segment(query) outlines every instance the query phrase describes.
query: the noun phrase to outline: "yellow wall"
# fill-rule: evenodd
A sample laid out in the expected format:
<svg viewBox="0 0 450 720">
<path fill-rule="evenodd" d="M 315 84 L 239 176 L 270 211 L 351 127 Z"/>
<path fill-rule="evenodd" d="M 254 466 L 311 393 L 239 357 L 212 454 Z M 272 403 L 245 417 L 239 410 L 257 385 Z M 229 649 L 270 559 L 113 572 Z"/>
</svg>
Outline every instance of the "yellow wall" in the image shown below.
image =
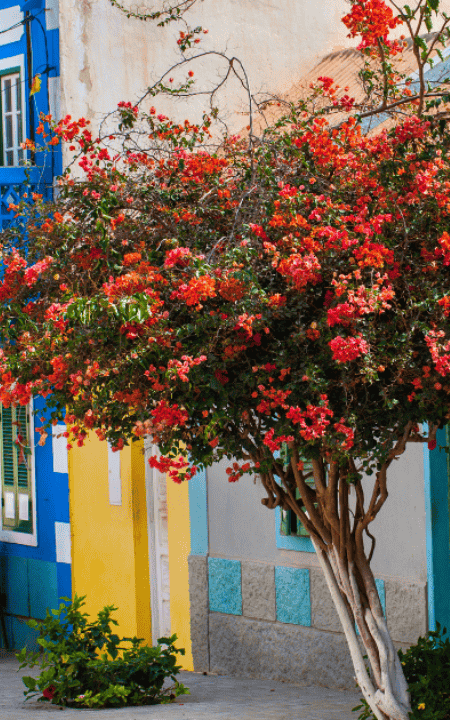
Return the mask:
<svg viewBox="0 0 450 720">
<path fill-rule="evenodd" d="M 121 450 L 122 506 L 112 506 L 109 502 L 108 477 L 108 455 L 106 442 L 100 442 L 93 432 L 83 448 L 73 448 L 69 453 L 69 477 L 72 542 L 72 572 L 73 594 L 86 595 L 86 611 L 94 616 L 104 605 L 114 604 L 119 609 L 114 615 L 119 622 L 118 635 L 131 636 L 136 635 L 151 644 L 151 621 L 144 457 L 141 445 L 136 443 Z"/>
<path fill-rule="evenodd" d="M 193 670 L 193 663 L 191 645 L 190 622 L 189 581 L 188 570 L 188 556 L 190 552 L 190 532 L 188 482 L 178 485 L 168 478 L 167 483 L 169 557 L 170 593 L 170 605 L 172 633 L 176 633 L 178 637 L 177 645 L 186 649 L 185 657 L 179 656 L 179 663 L 185 670 Z"/>
</svg>

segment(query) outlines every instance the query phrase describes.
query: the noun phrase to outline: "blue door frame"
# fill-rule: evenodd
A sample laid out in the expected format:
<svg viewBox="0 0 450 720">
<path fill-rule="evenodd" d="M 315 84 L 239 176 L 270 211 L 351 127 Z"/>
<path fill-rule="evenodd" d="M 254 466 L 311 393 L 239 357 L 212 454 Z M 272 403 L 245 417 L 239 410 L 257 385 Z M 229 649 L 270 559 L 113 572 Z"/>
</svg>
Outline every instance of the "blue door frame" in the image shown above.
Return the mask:
<svg viewBox="0 0 450 720">
<path fill-rule="evenodd" d="M 426 522 L 426 544 L 428 588 L 428 622 L 430 631 L 436 629 L 436 622 L 450 630 L 450 546 L 449 487 L 449 455 L 441 448 L 448 445 L 448 430 L 438 430 L 437 435 L 437 447 L 431 452 L 424 445 L 424 479 Z"/>
</svg>

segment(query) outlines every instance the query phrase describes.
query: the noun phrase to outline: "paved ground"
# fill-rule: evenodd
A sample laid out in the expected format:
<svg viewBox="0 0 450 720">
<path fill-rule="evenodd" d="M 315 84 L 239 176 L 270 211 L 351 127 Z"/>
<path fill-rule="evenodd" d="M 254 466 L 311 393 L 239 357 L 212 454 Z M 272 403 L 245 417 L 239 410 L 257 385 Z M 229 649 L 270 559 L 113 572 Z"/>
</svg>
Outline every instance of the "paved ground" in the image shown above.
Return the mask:
<svg viewBox="0 0 450 720">
<path fill-rule="evenodd" d="M 308 687 L 266 680 L 243 679 L 229 676 L 207 675 L 185 672 L 181 673 L 181 681 L 191 689 L 191 695 L 180 697 L 178 701 L 170 705 L 108 710 L 62 710 L 56 706 L 29 701 L 23 702 L 23 684 L 19 677 L 27 671 L 18 672 L 18 663 L 13 654 L 3 652 L 0 656 L 0 720 L 55 720 L 59 715 L 65 720 L 91 720 L 94 716 L 102 720 L 357 720 L 357 713 L 352 713 L 351 709 L 358 704 L 359 692 L 343 692 L 315 687 Z"/>
</svg>

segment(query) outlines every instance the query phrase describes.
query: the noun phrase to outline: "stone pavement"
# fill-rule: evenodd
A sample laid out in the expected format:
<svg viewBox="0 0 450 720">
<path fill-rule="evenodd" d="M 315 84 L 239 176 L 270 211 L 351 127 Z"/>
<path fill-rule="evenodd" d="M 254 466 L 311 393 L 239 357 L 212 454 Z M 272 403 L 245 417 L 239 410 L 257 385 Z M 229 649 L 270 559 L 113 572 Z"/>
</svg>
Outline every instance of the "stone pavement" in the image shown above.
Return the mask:
<svg viewBox="0 0 450 720">
<path fill-rule="evenodd" d="M 66 720 L 90 720 L 96 716 L 100 720 L 357 720 L 357 714 L 350 710 L 359 703 L 360 693 L 339 691 L 316 687 L 305 687 L 288 683 L 223 676 L 184 672 L 180 673 L 180 680 L 190 688 L 191 696 L 181 696 L 174 704 L 120 709 L 94 710 L 64 710 L 46 703 L 23 701 L 23 684 L 20 678 L 21 674 L 32 674 L 25 670 L 18 673 L 18 663 L 13 654 L 4 652 L 0 653 L 0 720 L 56 720 L 59 716 Z"/>
</svg>

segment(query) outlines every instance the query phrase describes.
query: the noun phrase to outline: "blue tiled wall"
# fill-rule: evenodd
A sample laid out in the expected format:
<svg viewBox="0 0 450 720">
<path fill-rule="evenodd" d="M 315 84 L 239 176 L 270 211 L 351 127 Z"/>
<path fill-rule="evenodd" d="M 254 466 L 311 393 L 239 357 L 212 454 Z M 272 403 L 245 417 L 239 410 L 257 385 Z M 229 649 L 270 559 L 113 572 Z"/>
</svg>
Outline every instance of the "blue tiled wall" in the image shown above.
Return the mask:
<svg viewBox="0 0 450 720">
<path fill-rule="evenodd" d="M 305 626 L 311 626 L 310 578 L 308 569 L 301 569 L 281 566 L 275 568 L 276 608 L 277 621 Z"/>
<path fill-rule="evenodd" d="M 217 612 L 236 615 L 242 615 L 241 563 L 239 561 L 215 558 L 209 558 L 208 562 L 209 568 L 209 603 L 211 612 Z"/>
</svg>

